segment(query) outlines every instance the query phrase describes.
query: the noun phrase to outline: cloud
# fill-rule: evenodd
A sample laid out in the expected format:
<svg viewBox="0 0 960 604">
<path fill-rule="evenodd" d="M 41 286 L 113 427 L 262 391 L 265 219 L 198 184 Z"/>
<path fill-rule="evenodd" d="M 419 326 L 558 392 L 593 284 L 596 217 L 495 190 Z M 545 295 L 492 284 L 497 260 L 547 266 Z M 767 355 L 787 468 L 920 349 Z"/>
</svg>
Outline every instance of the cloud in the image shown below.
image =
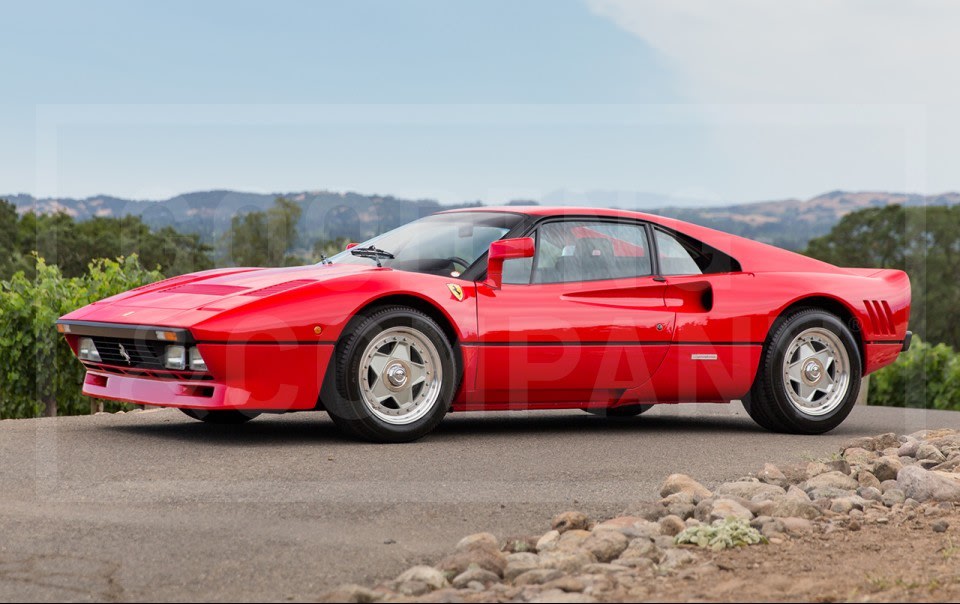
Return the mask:
<svg viewBox="0 0 960 604">
<path fill-rule="evenodd" d="M 907 3 L 894 0 L 784 0 L 587 0 L 590 9 L 644 40 L 677 69 L 683 85 L 696 102 L 773 103 L 955 103 L 960 101 L 960 79 L 954 74 L 960 61 L 960 36 L 956 35 L 960 16 L 960 3 L 949 0 L 913 0 Z"/>
</svg>

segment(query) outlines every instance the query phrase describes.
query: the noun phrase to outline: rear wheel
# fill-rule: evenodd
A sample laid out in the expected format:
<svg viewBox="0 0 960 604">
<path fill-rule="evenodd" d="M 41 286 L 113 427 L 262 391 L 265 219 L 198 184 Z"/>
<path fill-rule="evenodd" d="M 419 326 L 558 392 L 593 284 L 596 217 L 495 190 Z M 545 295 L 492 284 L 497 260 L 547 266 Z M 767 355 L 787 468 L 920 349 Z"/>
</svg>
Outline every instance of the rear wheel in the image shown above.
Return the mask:
<svg viewBox="0 0 960 604">
<path fill-rule="evenodd" d="M 749 393 L 743 400 L 745 409 L 759 425 L 772 431 L 803 434 L 820 434 L 833 429 L 843 421 L 855 405 L 860 389 L 862 369 L 860 352 L 854 336 L 837 316 L 818 309 L 804 309 L 791 314 L 775 325 L 765 347 L 756 379 Z"/>
<path fill-rule="evenodd" d="M 427 434 L 439 424 L 451 404 L 459 382 L 459 369 L 454 351 L 439 325 L 426 314 L 411 308 L 395 306 L 381 309 L 366 317 L 358 318 L 348 329 L 347 334 L 338 346 L 336 356 L 336 388 L 323 403 L 334 422 L 347 433 L 373 442 L 403 442 L 415 440 Z"/>
<path fill-rule="evenodd" d="M 654 405 L 622 405 L 624 406 L 613 407 L 591 408 L 583 408 L 584 412 L 603 417 L 618 418 L 631 417 L 637 416 L 651 409 Z"/>
<path fill-rule="evenodd" d="M 181 408 L 182 413 L 193 419 L 212 424 L 233 425 L 245 423 L 257 417 L 261 413 L 255 412 L 246 412 L 235 410 L 209 410 Z"/>
</svg>

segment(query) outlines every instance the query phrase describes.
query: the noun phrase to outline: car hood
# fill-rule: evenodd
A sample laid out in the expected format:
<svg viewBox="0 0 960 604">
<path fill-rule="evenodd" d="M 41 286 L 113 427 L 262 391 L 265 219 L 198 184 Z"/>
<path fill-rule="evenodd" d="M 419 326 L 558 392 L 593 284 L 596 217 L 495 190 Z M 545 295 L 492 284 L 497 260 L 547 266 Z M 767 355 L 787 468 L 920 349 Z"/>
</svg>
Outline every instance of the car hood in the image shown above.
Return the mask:
<svg viewBox="0 0 960 604">
<path fill-rule="evenodd" d="M 392 270 L 353 264 L 332 265 L 328 264 L 281 268 L 229 268 L 188 274 L 140 287 L 94 303 L 66 315 L 62 319 L 119 323 L 187 326 L 225 311 L 300 288 L 364 272 Z"/>
</svg>

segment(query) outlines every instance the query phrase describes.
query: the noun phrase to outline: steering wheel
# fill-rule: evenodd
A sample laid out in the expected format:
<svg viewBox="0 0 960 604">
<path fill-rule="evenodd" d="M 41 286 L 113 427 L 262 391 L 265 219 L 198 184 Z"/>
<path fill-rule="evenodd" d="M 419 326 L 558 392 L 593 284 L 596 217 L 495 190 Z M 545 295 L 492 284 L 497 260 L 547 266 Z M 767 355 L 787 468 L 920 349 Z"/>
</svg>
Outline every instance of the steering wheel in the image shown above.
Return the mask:
<svg viewBox="0 0 960 604">
<path fill-rule="evenodd" d="M 456 256 L 452 256 L 447 258 L 450 261 L 456 265 L 461 265 L 464 271 L 472 264 L 468 262 L 464 259 L 460 257 Z"/>
</svg>

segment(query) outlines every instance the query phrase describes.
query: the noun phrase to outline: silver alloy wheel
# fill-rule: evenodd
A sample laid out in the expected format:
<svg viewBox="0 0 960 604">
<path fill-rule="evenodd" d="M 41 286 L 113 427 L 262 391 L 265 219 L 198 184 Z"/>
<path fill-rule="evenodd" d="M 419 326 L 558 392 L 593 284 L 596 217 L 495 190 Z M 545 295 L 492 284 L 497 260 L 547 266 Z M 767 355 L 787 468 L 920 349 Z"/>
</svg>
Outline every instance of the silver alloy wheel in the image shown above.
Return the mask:
<svg viewBox="0 0 960 604">
<path fill-rule="evenodd" d="M 392 327 L 378 334 L 368 345 L 362 355 L 358 374 L 362 401 L 378 419 L 393 425 L 405 425 L 415 422 L 425 416 L 435 405 L 439 397 L 442 383 L 442 366 L 438 350 L 431 340 L 421 332 L 409 327 Z"/>
<path fill-rule="evenodd" d="M 792 405 L 803 414 L 810 416 L 821 416 L 829 413 L 844 402 L 850 383 L 850 367 L 849 356 L 845 346 L 838 336 L 828 329 L 816 327 L 805 330 L 796 336 L 788 347 L 783 362 L 783 372 L 785 392 Z"/>
</svg>

